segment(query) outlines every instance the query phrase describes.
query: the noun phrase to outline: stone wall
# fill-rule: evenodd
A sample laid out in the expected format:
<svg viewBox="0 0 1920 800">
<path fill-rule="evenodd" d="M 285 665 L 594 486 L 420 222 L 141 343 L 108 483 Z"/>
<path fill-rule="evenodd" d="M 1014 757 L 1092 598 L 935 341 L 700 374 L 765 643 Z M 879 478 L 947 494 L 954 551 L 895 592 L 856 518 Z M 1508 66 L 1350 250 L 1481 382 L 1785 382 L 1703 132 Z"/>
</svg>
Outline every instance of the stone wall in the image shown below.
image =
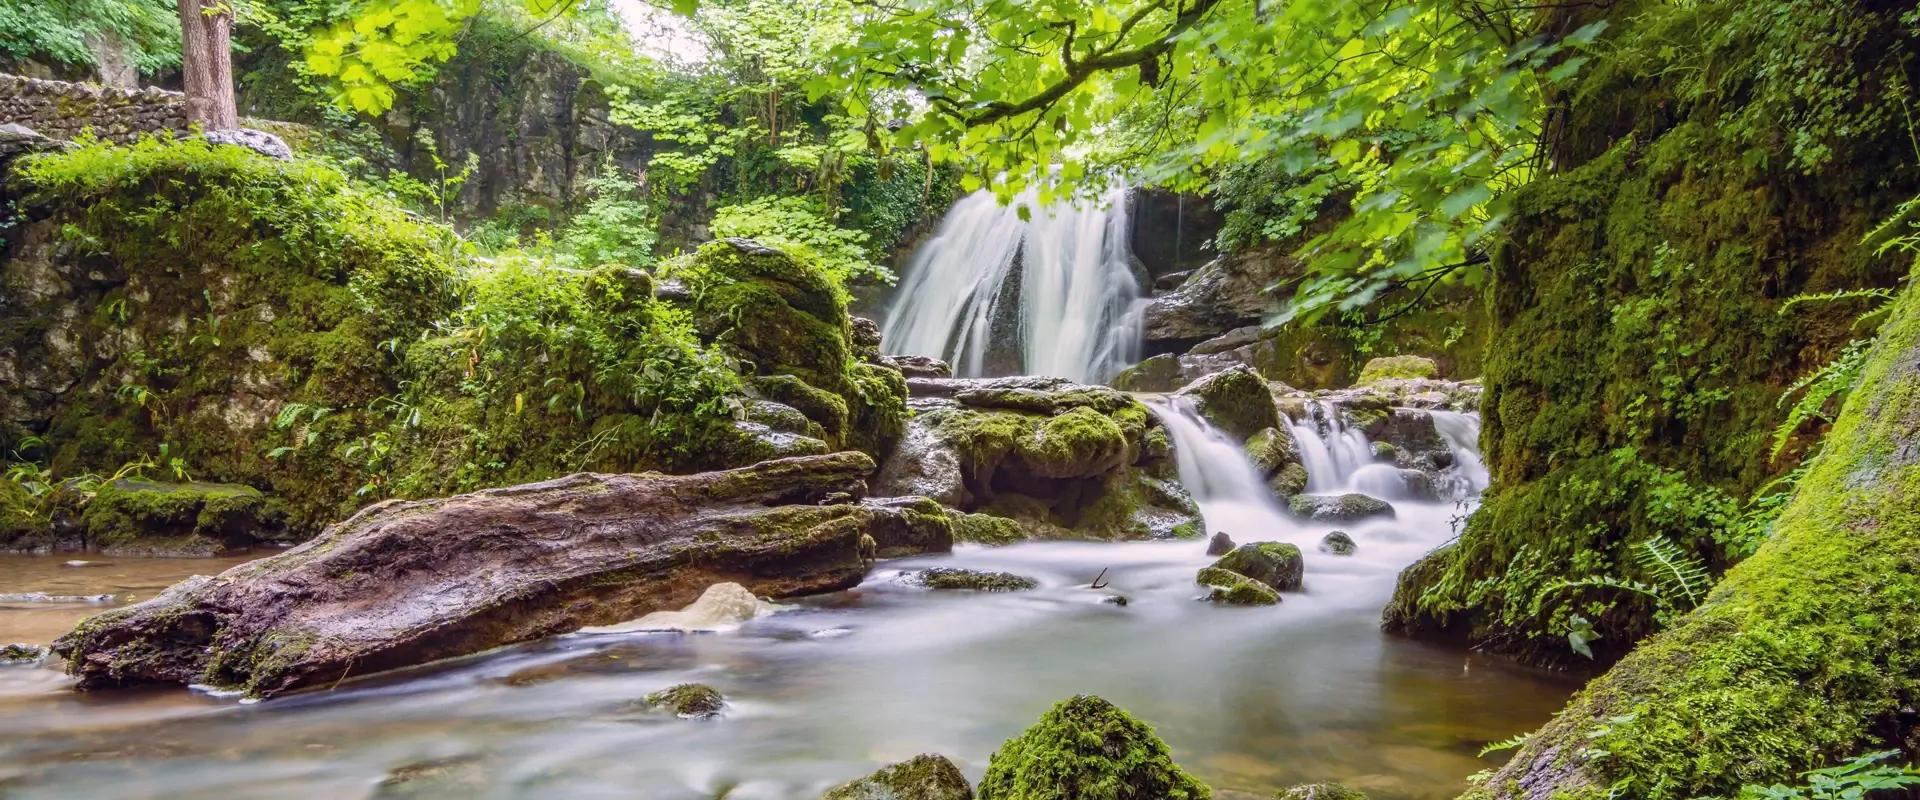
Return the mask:
<svg viewBox="0 0 1920 800">
<path fill-rule="evenodd" d="M 189 134 L 183 93 L 152 87 L 129 89 L 0 74 L 0 122 L 22 125 L 50 138 L 68 140 L 90 130 L 96 137 L 127 144 L 148 133 L 170 132 L 179 138 Z M 298 149 L 309 129 L 292 123 L 242 118 L 241 126 L 276 133 Z"/>
</svg>

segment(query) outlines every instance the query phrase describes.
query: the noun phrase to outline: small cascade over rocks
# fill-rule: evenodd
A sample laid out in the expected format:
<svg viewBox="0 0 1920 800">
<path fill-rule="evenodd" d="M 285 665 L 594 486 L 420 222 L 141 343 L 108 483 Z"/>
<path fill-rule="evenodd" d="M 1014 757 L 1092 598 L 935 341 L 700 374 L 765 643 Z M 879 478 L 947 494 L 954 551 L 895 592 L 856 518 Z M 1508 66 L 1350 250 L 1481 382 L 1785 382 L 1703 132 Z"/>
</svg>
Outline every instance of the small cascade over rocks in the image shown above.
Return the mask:
<svg viewBox="0 0 1920 800">
<path fill-rule="evenodd" d="M 1063 377 L 1081 383 L 1104 381 L 1138 358 L 1142 305 L 1131 250 L 1127 191 L 1120 187 L 1096 204 L 1043 208 L 1035 191 L 1026 192 L 1005 206 L 985 189 L 961 199 L 947 214 L 936 234 L 914 252 L 886 316 L 882 338 L 888 354 L 946 358 L 959 376 L 978 377 L 1005 372 Z M 993 363 L 1008 351 L 1019 354 L 1017 367 Z"/>
</svg>

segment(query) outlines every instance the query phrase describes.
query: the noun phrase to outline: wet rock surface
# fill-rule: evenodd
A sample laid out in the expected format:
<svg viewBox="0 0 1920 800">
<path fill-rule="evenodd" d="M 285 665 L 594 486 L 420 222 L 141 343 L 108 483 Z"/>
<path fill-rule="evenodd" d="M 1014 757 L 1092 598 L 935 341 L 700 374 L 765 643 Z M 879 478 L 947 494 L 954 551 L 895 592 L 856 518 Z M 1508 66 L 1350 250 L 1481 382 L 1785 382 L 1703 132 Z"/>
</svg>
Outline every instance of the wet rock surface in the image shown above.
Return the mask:
<svg viewBox="0 0 1920 800">
<path fill-rule="evenodd" d="M 1294 786 L 1275 795 L 1275 800 L 1367 800 L 1367 796 L 1363 793 L 1339 783 L 1321 782 Z"/>
<path fill-rule="evenodd" d="M 973 800 L 974 794 L 963 773 L 946 757 L 934 754 L 923 754 L 903 762 L 886 767 L 866 777 L 835 788 L 823 795 L 819 800 Z"/>
<path fill-rule="evenodd" d="M 1207 556 L 1222 556 L 1235 549 L 1235 544 L 1225 532 L 1217 532 L 1211 538 L 1206 552 Z"/>
<path fill-rule="evenodd" d="M 1265 380 L 1246 367 L 1237 367 L 1203 378 L 1180 389 L 1178 395 L 1193 398 L 1201 414 L 1216 427 L 1243 443 L 1263 430 L 1280 427 L 1280 419 L 1271 391 Z"/>
<path fill-rule="evenodd" d="M 1240 545 L 1221 557 L 1211 568 L 1232 572 L 1260 582 L 1278 591 L 1298 591 L 1302 584 L 1305 563 L 1300 549 L 1293 544 L 1274 542 L 1254 542 Z"/>
<path fill-rule="evenodd" d="M 903 580 L 909 584 L 937 590 L 968 590 L 998 592 L 1027 590 L 1037 588 L 1039 583 L 1031 578 L 1007 572 L 935 567 L 903 576 Z"/>
<path fill-rule="evenodd" d="M 782 597 L 851 587 L 865 574 L 885 528 L 931 523 L 905 520 L 911 509 L 861 501 L 815 505 L 832 495 L 862 496 L 873 462 L 862 453 L 846 453 L 771 461 L 741 469 L 684 476 L 586 474 L 429 501 L 390 501 L 367 508 L 300 547 L 211 576 L 184 581 L 151 600 L 91 617 L 53 645 L 84 690 L 157 682 L 208 684 L 265 696 L 432 661 L 685 606 L 716 582 L 736 582 L 760 596 Z"/>
<path fill-rule="evenodd" d="M 670 712 L 683 719 L 711 719 L 721 714 L 725 707 L 725 700 L 721 692 L 708 685 L 700 683 L 689 683 L 677 685 L 646 695 L 643 701 L 646 706 Z"/>
<path fill-rule="evenodd" d="M 1385 501 L 1364 494 L 1350 493 L 1336 496 L 1324 496 L 1297 494 L 1288 499 L 1288 508 L 1296 516 L 1318 522 L 1349 522 L 1377 518 L 1393 518 L 1395 514 L 1393 507 Z"/>
<path fill-rule="evenodd" d="M 1320 542 L 1318 548 L 1321 552 L 1340 556 L 1352 555 L 1358 547 L 1349 534 L 1343 531 L 1332 531 L 1323 537 Z"/>
<path fill-rule="evenodd" d="M 1077 696 L 1055 706 L 1018 737 L 1008 740 L 992 757 L 977 790 L 980 800 L 1079 800 L 1094 796 L 1167 800 L 1199 800 L 1211 796 L 1206 786 L 1183 771 L 1173 760 L 1167 746 L 1148 725 L 1099 697 Z M 1097 793 L 1082 787 L 1106 787 Z"/>
</svg>

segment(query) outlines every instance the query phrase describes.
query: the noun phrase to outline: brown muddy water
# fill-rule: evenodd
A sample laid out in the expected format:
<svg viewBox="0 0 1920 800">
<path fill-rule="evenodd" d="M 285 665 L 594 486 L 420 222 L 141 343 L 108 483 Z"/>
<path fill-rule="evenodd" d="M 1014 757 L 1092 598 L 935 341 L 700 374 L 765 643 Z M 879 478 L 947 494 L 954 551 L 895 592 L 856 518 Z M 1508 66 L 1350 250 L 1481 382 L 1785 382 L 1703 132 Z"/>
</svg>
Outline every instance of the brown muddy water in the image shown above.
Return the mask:
<svg viewBox="0 0 1920 800">
<path fill-rule="evenodd" d="M 1032 543 L 885 563 L 859 589 L 795 602 L 727 632 L 568 636 L 256 705 L 179 688 L 75 695 L 55 665 L 0 667 L 0 796 L 12 798 L 397 797 L 612 797 L 810 800 L 832 785 L 920 752 L 946 753 L 976 780 L 996 746 L 1034 721 L 1051 704 L 1079 692 L 1102 695 L 1156 726 L 1182 764 L 1228 798 L 1255 798 L 1306 780 L 1342 780 L 1380 799 L 1453 797 L 1466 776 L 1495 763 L 1474 755 L 1484 743 L 1534 728 L 1562 706 L 1574 684 L 1478 656 L 1384 636 L 1376 628 L 1396 570 L 1447 537 L 1453 506 L 1402 504 L 1400 519 L 1350 527 L 1361 554 L 1342 559 L 1312 549 L 1328 526 L 1292 524 L 1265 537 L 1297 541 L 1308 554 L 1307 591 L 1271 608 L 1227 608 L 1194 601 L 1193 571 L 1209 562 L 1202 543 Z M 67 567 L 70 558 L 5 557 L 0 559 L 0 592 L 145 599 L 173 580 L 221 569 L 236 560 L 97 559 L 103 566 Z M 1040 579 L 1040 590 L 1010 594 L 938 593 L 904 586 L 899 571 L 934 564 L 1008 570 Z M 105 604 L 21 601 L 0 603 L 0 641 L 48 641 Z M 632 711 L 630 702 L 685 680 L 708 682 L 728 695 L 728 713 L 717 721 L 688 721 Z M 1100 592 L 1086 586 L 1101 568 L 1112 585 Z M 1116 591 L 1132 599 L 1124 608 L 1099 601 Z M 1216 505 L 1208 518 L 1233 519 Z"/>
</svg>

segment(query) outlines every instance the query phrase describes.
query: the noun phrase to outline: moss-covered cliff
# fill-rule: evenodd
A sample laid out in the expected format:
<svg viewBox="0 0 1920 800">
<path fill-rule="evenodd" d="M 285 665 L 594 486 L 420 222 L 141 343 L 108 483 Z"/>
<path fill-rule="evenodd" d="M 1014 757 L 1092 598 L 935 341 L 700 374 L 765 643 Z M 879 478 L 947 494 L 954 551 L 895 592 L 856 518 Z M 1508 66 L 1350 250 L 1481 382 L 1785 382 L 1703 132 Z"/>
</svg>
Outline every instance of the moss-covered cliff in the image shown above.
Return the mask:
<svg viewBox="0 0 1920 800">
<path fill-rule="evenodd" d="M 1863 236 L 1919 187 L 1910 128 L 1902 114 L 1913 33 L 1900 7 L 1829 0 L 1759 0 L 1687 5 L 1641 4 L 1604 11 L 1613 25 L 1600 54 L 1552 114 L 1556 174 L 1523 189 L 1492 268 L 1483 445 L 1493 469 L 1493 486 L 1458 542 L 1407 572 L 1385 622 L 1391 630 L 1458 636 L 1544 664 L 1576 661 L 1564 638 L 1572 614 L 1588 616 L 1605 638 L 1595 645 L 1602 660 L 1613 658 L 1654 628 L 1653 607 L 1644 597 L 1603 587 L 1565 588 L 1560 581 L 1601 575 L 1652 582 L 1627 556 L 1631 545 L 1663 534 L 1720 567 L 1750 552 L 1766 526 L 1745 499 L 1791 469 L 1820 431 L 1810 427 L 1779 459 L 1769 459 L 1769 434 L 1783 419 L 1780 397 L 1796 379 L 1834 357 L 1853 336 L 1858 303 L 1786 305 L 1796 294 L 1891 285 L 1899 267 L 1861 244 Z"/>
</svg>

